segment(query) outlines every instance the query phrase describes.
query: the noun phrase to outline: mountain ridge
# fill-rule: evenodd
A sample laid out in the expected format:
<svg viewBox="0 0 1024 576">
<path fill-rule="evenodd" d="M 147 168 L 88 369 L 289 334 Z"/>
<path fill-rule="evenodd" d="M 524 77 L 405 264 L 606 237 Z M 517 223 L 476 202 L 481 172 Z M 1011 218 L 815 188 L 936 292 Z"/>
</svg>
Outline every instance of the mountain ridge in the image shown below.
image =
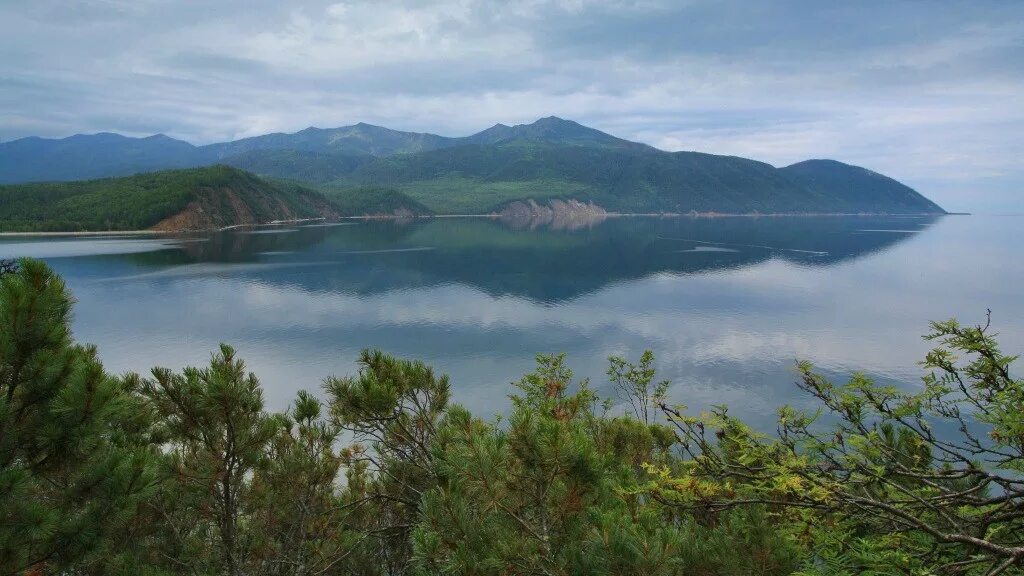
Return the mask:
<svg viewBox="0 0 1024 576">
<path fill-rule="evenodd" d="M 450 137 L 429 133 L 409 132 L 363 123 L 335 128 L 310 127 L 294 133 L 277 133 L 200 146 L 160 134 L 139 139 L 106 132 L 51 140 L 31 137 L 0 144 L 0 182 L 64 181 L 158 170 L 226 164 L 272 178 L 293 180 L 334 193 L 366 188 L 392 188 L 437 213 L 495 213 L 514 201 L 576 200 L 620 212 L 830 213 L 944 213 L 938 205 L 898 181 L 872 171 L 833 160 L 810 160 L 781 167 L 746 158 L 689 151 L 666 151 L 618 137 L 564 118 L 549 116 L 528 124 L 497 124 L 469 136 Z"/>
<path fill-rule="evenodd" d="M 306 151 L 361 153 L 377 156 L 416 152 L 448 145 L 458 139 L 427 133 L 407 132 L 361 122 L 354 125 L 331 128 L 310 127 L 294 133 L 275 133 L 197 147 L 200 152 L 214 155 L 219 161 L 241 152 L 288 149 Z"/>
</svg>

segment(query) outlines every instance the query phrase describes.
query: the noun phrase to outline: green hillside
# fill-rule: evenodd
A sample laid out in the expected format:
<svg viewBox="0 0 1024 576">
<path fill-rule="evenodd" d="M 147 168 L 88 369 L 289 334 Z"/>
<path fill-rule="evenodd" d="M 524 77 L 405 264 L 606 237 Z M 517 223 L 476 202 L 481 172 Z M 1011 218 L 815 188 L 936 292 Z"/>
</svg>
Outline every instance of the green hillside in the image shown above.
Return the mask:
<svg viewBox="0 0 1024 576">
<path fill-rule="evenodd" d="M 434 212 L 423 203 L 408 195 L 395 189 L 381 186 L 374 186 L 346 187 L 336 188 L 328 186 L 321 186 L 317 189 L 325 196 L 345 215 L 366 216 L 391 215 L 428 215 Z"/>
<path fill-rule="evenodd" d="M 887 206 L 891 212 L 920 211 L 942 213 L 943 209 L 913 189 L 893 179 L 864 168 L 849 165 L 833 160 L 808 160 L 780 169 L 785 175 L 796 183 L 814 190 L 828 191 L 830 200 L 848 206 L 849 212 L 867 212 L 876 211 L 878 206 Z"/>
<path fill-rule="evenodd" d="M 559 179 L 502 180 L 490 181 L 465 177 L 459 174 L 449 174 L 435 178 L 393 185 L 412 200 L 422 204 L 433 212 L 441 214 L 486 214 L 495 212 L 514 201 L 530 198 L 541 201 L 558 198 L 586 199 L 592 196 L 591 191 L 586 185 Z"/>
<path fill-rule="evenodd" d="M 357 168 L 374 159 L 371 155 L 340 152 L 309 151 L 288 149 L 286 150 L 253 150 L 225 158 L 221 163 L 257 174 L 315 184 L 327 183 L 348 176 Z"/>
<path fill-rule="evenodd" d="M 546 117 L 532 123 L 513 126 L 499 124 L 470 136 L 454 138 L 425 133 L 405 132 L 364 124 L 328 129 L 309 128 L 292 134 L 278 133 L 197 147 L 162 136 L 137 139 L 108 134 L 53 140 L 30 138 L 0 144 L 0 182 L 59 180 L 122 174 L 155 169 L 223 163 L 267 177 L 299 182 L 321 188 L 353 207 L 381 208 L 406 203 L 412 210 L 451 214 L 496 212 L 515 201 L 569 199 L 591 202 L 611 212 L 828 213 L 943 213 L 941 208 L 911 188 L 873 171 L 831 160 L 811 160 L 783 168 L 744 158 L 691 152 L 667 152 L 556 117 Z"/>
<path fill-rule="evenodd" d="M 282 219 L 339 216 L 339 209 L 319 193 L 294 184 L 270 183 L 240 170 L 225 166 L 215 166 L 205 168 L 165 171 L 119 178 L 60 183 L 43 183 L 0 186 L 0 231 L 67 231 L 161 229 L 207 229 L 233 225 L 263 223 Z"/>
<path fill-rule="evenodd" d="M 348 196 L 358 196 L 361 189 L 395 189 L 432 212 L 446 214 L 476 214 L 500 211 L 513 201 L 531 199 L 541 202 L 558 198 L 591 201 L 609 211 L 629 213 L 663 212 L 778 213 L 942 213 L 942 209 L 910 188 L 865 169 L 832 161 L 825 166 L 797 166 L 781 169 L 750 159 L 693 152 L 667 152 L 618 138 L 571 121 L 550 117 L 527 125 L 505 126 L 500 124 L 469 137 L 438 143 L 424 151 L 377 156 L 336 151 L 256 150 L 226 161 L 263 175 L 288 178 L 314 184 L 329 184 L 330 190 L 350 190 Z"/>
<path fill-rule="evenodd" d="M 378 159 L 356 168 L 351 175 L 336 182 L 340 185 L 381 185 L 397 188 L 437 212 L 491 212 L 516 199 L 574 198 L 594 202 L 606 209 L 619 212 L 720 212 L 727 213 L 818 212 L 851 212 L 851 206 L 825 191 L 798 184 L 770 165 L 748 159 L 688 152 L 669 153 L 651 149 L 572 145 L 526 140 L 494 145 L 470 145 Z M 915 211 L 902 205 L 889 203 L 883 198 L 875 202 L 875 211 Z"/>
</svg>

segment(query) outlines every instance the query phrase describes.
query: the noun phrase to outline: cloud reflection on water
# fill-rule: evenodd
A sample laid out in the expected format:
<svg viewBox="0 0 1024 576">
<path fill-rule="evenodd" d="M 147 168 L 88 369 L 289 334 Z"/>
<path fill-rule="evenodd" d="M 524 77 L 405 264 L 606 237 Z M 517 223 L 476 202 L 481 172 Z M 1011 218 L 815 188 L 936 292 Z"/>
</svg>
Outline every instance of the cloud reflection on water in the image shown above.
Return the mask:
<svg viewBox="0 0 1024 576">
<path fill-rule="evenodd" d="M 1024 314 L 1016 289 L 1024 284 L 1024 268 L 1015 265 L 1019 221 L 947 217 L 922 234 L 902 236 L 878 234 L 887 244 L 851 244 L 828 235 L 859 236 L 833 222 L 824 224 L 818 241 L 787 244 L 803 251 L 828 243 L 831 260 L 769 254 L 713 253 L 672 256 L 670 247 L 650 243 L 633 227 L 623 237 L 595 232 L 556 235 L 534 244 L 539 231 L 492 237 L 483 246 L 461 236 L 464 224 L 450 222 L 459 232 L 439 243 L 438 230 L 381 228 L 366 236 L 337 236 L 338 228 L 289 254 L 268 255 L 265 244 L 253 245 L 250 257 L 228 251 L 222 261 L 178 260 L 180 252 L 53 259 L 76 293 L 76 336 L 97 344 L 109 369 L 144 371 L 157 362 L 175 368 L 205 362 L 218 342 L 233 343 L 265 383 L 269 405 L 281 409 L 299 388 L 316 389 L 327 374 L 352 374 L 357 350 L 369 346 L 424 360 L 451 374 L 457 399 L 484 415 L 507 409 L 508 383 L 530 369 L 535 352 L 568 352 L 570 364 L 606 394 L 605 361 L 610 353 L 637 357 L 645 347 L 655 351 L 661 376 L 673 381 L 672 398 L 697 409 L 725 401 L 736 412 L 767 426 L 777 405 L 798 400 L 793 361 L 808 358 L 830 374 L 841 375 L 859 369 L 913 386 L 928 345 L 919 338 L 930 320 L 954 316 L 976 322 L 990 306 L 1007 351 L 1020 350 L 1024 340 Z M 606 256 L 609 267 L 598 268 L 594 245 L 622 253 Z M 430 238 L 437 249 L 424 252 L 396 252 Z M 535 269 L 556 270 L 560 264 L 565 278 L 529 277 Z M 234 237 L 202 244 L 238 246 Z M 687 258 L 712 258 L 695 266 Z"/>
</svg>

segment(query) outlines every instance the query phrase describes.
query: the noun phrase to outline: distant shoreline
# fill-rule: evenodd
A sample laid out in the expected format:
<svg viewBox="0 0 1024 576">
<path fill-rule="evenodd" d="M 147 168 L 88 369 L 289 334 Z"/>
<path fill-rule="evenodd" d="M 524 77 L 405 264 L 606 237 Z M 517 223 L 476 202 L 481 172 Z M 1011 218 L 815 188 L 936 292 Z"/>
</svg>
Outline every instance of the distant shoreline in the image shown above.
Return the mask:
<svg viewBox="0 0 1024 576">
<path fill-rule="evenodd" d="M 150 230 L 60 231 L 17 232 L 0 232 L 0 238 L 9 237 L 78 237 L 101 236 L 163 236 L 220 232 L 237 229 L 283 226 L 313 222 L 328 222 L 348 220 L 395 220 L 418 219 L 469 218 L 501 219 L 503 215 L 496 213 L 486 214 L 445 214 L 408 216 L 398 215 L 377 215 L 345 216 L 334 219 L 318 218 L 283 220 L 257 224 L 241 224 L 212 229 L 178 230 Z M 691 213 L 608 213 L 601 214 L 603 218 L 655 217 L 666 218 L 753 218 L 768 217 L 772 218 L 785 217 L 887 217 L 960 216 L 972 215 L 966 212 L 893 214 L 889 213 L 721 213 L 713 212 Z"/>
</svg>

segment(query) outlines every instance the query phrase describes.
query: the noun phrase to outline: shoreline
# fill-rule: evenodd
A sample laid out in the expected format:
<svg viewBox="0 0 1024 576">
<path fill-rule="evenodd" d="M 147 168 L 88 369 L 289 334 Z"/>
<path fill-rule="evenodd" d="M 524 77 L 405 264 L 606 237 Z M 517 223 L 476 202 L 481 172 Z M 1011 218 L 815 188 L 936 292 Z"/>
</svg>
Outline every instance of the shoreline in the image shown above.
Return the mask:
<svg viewBox="0 0 1024 576">
<path fill-rule="evenodd" d="M 289 220 L 283 220 L 254 224 L 238 224 L 212 229 L 174 230 L 155 230 L 151 229 L 137 230 L 73 231 L 0 232 L 0 238 L 11 237 L 79 237 L 102 236 L 165 236 L 187 234 L 206 234 L 240 229 L 281 226 L 314 222 L 329 222 L 349 220 L 400 220 L 423 219 L 470 218 L 503 219 L 501 213 L 487 213 L 485 214 L 456 214 L 406 215 L 376 215 L 342 216 L 331 220 L 324 217 Z M 741 218 L 819 217 L 914 217 L 937 216 L 968 216 L 972 213 L 959 212 L 941 213 L 912 213 L 902 214 L 880 213 L 718 213 L 714 212 L 692 213 L 617 213 L 609 212 L 601 215 L 606 218 Z"/>
</svg>

